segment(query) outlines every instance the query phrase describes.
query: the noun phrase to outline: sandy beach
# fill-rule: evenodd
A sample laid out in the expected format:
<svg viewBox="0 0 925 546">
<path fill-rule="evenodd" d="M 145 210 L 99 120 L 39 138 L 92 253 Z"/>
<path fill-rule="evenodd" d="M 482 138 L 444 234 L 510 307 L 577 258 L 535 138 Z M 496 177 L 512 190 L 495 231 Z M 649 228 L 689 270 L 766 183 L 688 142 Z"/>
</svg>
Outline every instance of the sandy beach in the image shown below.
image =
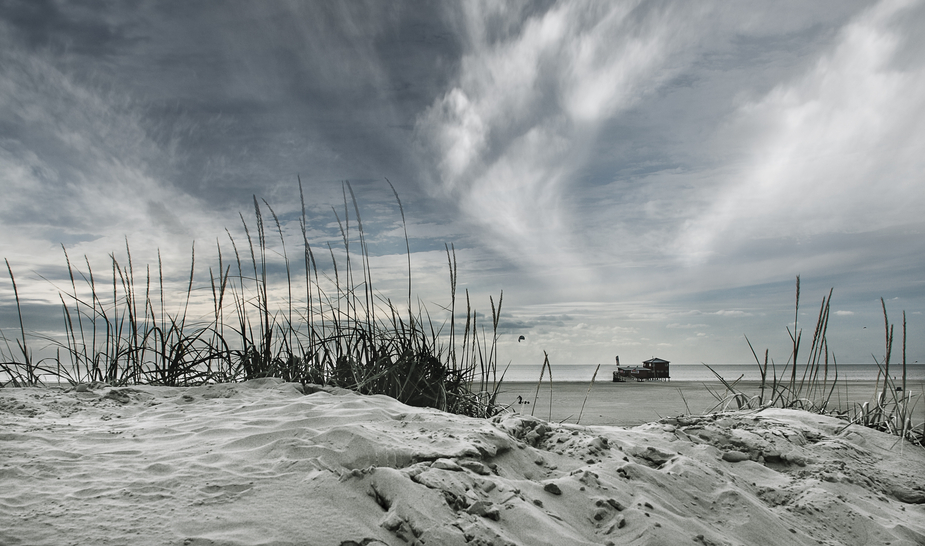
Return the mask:
<svg viewBox="0 0 925 546">
<path fill-rule="evenodd" d="M 420 545 L 800 545 L 925 544 L 925 453 L 891 436 L 812 413 L 778 409 L 666 420 L 632 427 L 562 424 L 510 413 L 485 421 L 407 406 L 385 396 L 362 396 L 334 389 L 304 395 L 298 385 L 270 379 L 190 388 L 92 386 L 78 389 L 0 388 L 0 545 L 317 545 L 321 546 Z M 657 400 L 665 415 L 685 413 L 674 384 L 601 384 L 596 385 L 585 411 L 588 421 L 617 413 L 627 420 L 647 419 L 639 400 Z M 586 387 L 562 389 L 555 402 L 567 407 Z M 692 409 L 703 400 L 687 398 Z"/>
</svg>

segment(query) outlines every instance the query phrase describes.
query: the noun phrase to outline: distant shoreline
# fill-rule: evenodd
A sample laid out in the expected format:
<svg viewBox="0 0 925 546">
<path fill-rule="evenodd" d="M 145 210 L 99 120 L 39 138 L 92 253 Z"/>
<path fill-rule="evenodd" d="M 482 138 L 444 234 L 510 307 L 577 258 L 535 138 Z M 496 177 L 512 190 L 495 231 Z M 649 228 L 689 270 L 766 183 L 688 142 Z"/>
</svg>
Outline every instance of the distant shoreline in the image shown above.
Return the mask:
<svg viewBox="0 0 925 546">
<path fill-rule="evenodd" d="M 612 381 L 610 376 L 603 380 L 599 377 L 594 382 L 595 387 L 607 383 L 626 386 L 633 385 L 655 385 L 685 387 L 685 386 L 706 384 L 710 386 L 714 385 L 722 387 L 722 383 L 718 379 L 706 380 L 689 379 L 649 381 Z M 737 387 L 753 387 L 757 389 L 761 386 L 761 381 L 753 379 L 742 379 L 738 381 L 734 378 L 724 378 L 730 385 L 735 383 Z M 878 382 L 871 379 L 838 379 L 839 386 L 846 383 L 850 386 L 860 386 L 869 385 L 872 389 Z M 576 380 L 561 380 L 553 379 L 553 385 L 584 385 L 586 389 L 591 382 L 590 378 L 584 381 Z M 505 379 L 501 385 L 518 385 L 516 386 L 529 385 L 536 386 L 537 381 L 510 381 Z M 925 385 L 925 379 L 911 379 L 907 381 L 909 387 Z M 549 378 L 545 378 L 542 385 L 549 385 Z M 789 383 L 791 379 L 786 379 L 777 383 Z M 893 380 L 898 385 L 901 381 L 900 377 Z M 771 381 L 767 380 L 766 385 L 771 387 Z M 800 383 L 800 376 L 797 376 L 796 382 Z M 828 384 L 832 385 L 832 380 L 828 380 Z M 880 383 L 884 383 L 881 378 Z"/>
<path fill-rule="evenodd" d="M 715 397 L 728 398 L 730 394 L 720 381 L 672 381 L 612 382 L 608 376 L 605 381 L 595 381 L 588 395 L 590 381 L 553 381 L 550 404 L 550 382 L 544 381 L 537 390 L 537 382 L 505 381 L 501 384 L 497 401 L 515 411 L 553 421 L 575 423 L 581 413 L 580 424 L 597 425 L 635 426 L 665 418 L 683 415 L 697 415 L 727 409 L 738 409 L 731 401 L 726 407 Z M 877 382 L 865 380 L 840 380 L 829 398 L 829 409 L 845 409 L 873 401 Z M 742 380 L 735 383 L 736 390 L 751 396 L 759 395 L 761 381 Z M 925 381 L 909 381 L 907 385 L 908 394 L 921 396 L 925 388 Z M 918 404 L 913 422 L 925 419 L 925 404 Z M 830 381 L 824 394 L 820 388 L 810 394 L 818 400 L 827 395 L 831 385 Z M 770 395 L 771 389 L 768 381 L 765 393 Z M 527 403 L 517 404 L 518 395 L 520 400 Z"/>
<path fill-rule="evenodd" d="M 880 370 L 876 364 L 839 364 L 837 366 L 831 365 L 828 371 L 829 380 L 833 379 L 837 372 L 838 381 L 875 381 Z M 572 364 L 552 365 L 553 381 L 578 382 L 589 382 L 598 365 Z M 669 370 L 673 381 L 716 381 L 714 374 L 703 364 L 673 364 Z M 760 381 L 760 370 L 754 362 L 750 364 L 725 364 L 709 365 L 726 380 L 734 380 L 742 376 L 744 380 Z M 512 364 L 509 368 L 499 367 L 498 376 L 504 373 L 507 381 L 515 382 L 534 382 L 540 377 L 541 365 Z M 907 378 L 911 381 L 925 381 L 925 364 L 907 364 Z M 597 381 L 610 381 L 613 373 L 616 369 L 612 364 L 600 366 L 597 376 Z M 767 373 L 769 377 L 773 374 L 789 377 L 792 368 L 777 366 L 776 369 L 768 368 Z M 889 375 L 899 382 L 902 374 L 902 364 L 891 363 Z M 803 376 L 805 366 L 797 365 L 797 381 Z M 820 375 L 825 371 L 820 369 Z"/>
</svg>

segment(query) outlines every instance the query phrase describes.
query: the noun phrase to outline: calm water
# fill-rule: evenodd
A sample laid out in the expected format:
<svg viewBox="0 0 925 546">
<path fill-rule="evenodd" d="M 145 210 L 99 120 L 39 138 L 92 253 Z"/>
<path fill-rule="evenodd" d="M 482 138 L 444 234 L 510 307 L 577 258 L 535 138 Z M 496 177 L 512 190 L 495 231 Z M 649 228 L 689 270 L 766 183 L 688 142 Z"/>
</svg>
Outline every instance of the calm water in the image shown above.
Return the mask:
<svg viewBox="0 0 925 546">
<path fill-rule="evenodd" d="M 562 364 L 552 366 L 553 381 L 572 381 L 587 382 L 591 380 L 597 365 L 573 364 Z M 671 380 L 688 381 L 715 381 L 715 376 L 703 364 L 670 364 Z M 760 373 L 756 364 L 721 364 L 710 366 L 727 380 L 735 380 L 744 374 L 743 380 L 760 380 Z M 878 375 L 878 366 L 870 364 L 838 364 L 838 380 L 876 380 Z M 540 375 L 541 365 L 511 365 L 505 376 L 505 381 L 516 382 L 536 382 Z M 907 381 L 925 382 L 925 364 L 907 365 Z M 617 368 L 613 365 L 602 365 L 595 381 L 611 381 L 612 373 Z M 891 364 L 890 375 L 900 380 L 901 367 Z M 797 380 L 803 376 L 803 365 L 797 365 Z M 783 367 L 777 367 L 778 378 L 784 374 Z M 828 378 L 834 378 L 832 369 Z M 788 378 L 790 373 L 790 368 L 786 367 Z M 772 373 L 769 366 L 768 375 Z"/>
</svg>

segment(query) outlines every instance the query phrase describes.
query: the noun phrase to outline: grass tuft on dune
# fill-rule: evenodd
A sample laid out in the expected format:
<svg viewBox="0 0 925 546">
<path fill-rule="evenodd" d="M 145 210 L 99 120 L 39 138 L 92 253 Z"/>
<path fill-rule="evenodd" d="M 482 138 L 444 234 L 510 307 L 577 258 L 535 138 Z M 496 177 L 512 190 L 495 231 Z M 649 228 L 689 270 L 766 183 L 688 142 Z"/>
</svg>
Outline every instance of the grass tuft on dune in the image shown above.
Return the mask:
<svg viewBox="0 0 925 546">
<path fill-rule="evenodd" d="M 188 386 L 275 377 L 291 382 L 336 386 L 367 394 L 385 394 L 412 406 L 426 406 L 470 416 L 489 417 L 500 411 L 495 399 L 503 376 L 497 369 L 497 331 L 503 296 L 490 300 L 491 312 L 487 333 L 466 292 L 465 324 L 460 333 L 456 328 L 457 266 L 454 247 L 446 245 L 450 285 L 449 324 L 436 324 L 425 306 L 414 303 L 409 241 L 402 202 L 390 183 L 402 216 L 408 260 L 408 298 L 399 304 L 381 296 L 374 288 L 369 249 L 356 196 L 348 181 L 343 184 L 344 206 L 341 213 L 334 211 L 343 246 L 326 245 L 331 262 L 320 265 L 317 249 L 309 241 L 304 193 L 299 179 L 301 202 L 301 272 L 295 273 L 280 220 L 270 204 L 254 197 L 254 220 L 251 224 L 240 214 L 245 239 L 238 242 L 226 228 L 232 261 L 226 261 L 227 250 L 217 241 L 218 263 L 210 268 L 207 286 L 197 281 L 195 245 L 191 252 L 189 277 L 179 298 L 179 312 L 169 312 L 178 302 L 165 293 L 165 272 L 159 253 L 156 271 L 146 266 L 144 276 L 137 276 L 128 240 L 123 260 L 111 254 L 111 274 L 103 281 L 85 259 L 86 268 L 80 271 L 62 245 L 70 286 L 59 291 L 65 335 L 43 339 L 54 347 L 55 356 L 35 362 L 12 267 L 6 263 L 17 306 L 20 330 L 13 343 L 4 335 L 6 351 L 0 350 L 0 379 L 13 386 L 39 385 L 47 377 L 73 384 L 100 382 L 114 386 L 137 385 Z M 286 297 L 275 302 L 270 287 L 274 280 L 268 252 L 281 253 Z M 212 315 L 204 318 L 189 315 L 193 293 L 206 289 L 212 296 Z"/>
<path fill-rule="evenodd" d="M 845 408 L 832 400 L 840 387 L 847 389 L 847 383 L 839 384 L 837 362 L 834 353 L 830 353 L 826 335 L 833 289 L 822 300 L 806 363 L 802 366 L 797 364 L 801 347 L 802 329 L 798 329 L 800 297 L 800 277 L 796 277 L 796 298 L 793 331 L 787 330 L 792 342 L 792 353 L 779 375 L 773 361 L 765 350 L 764 360 L 759 358 L 750 341 L 746 339 L 759 368 L 761 378 L 758 396 L 750 395 L 737 387 L 737 381 L 729 381 L 707 365 L 726 390 L 713 394 L 719 403 L 711 410 L 780 408 L 799 409 L 822 414 L 833 414 L 848 420 L 847 426 L 858 424 L 896 435 L 916 445 L 925 447 L 925 422 L 914 424 L 913 419 L 915 407 L 921 395 L 908 392 L 906 352 L 906 317 L 903 311 L 901 375 L 899 384 L 890 373 L 895 326 L 889 322 L 885 301 L 881 297 L 885 334 L 885 351 L 882 360 L 871 355 L 879 370 L 872 402 L 857 403 Z"/>
</svg>

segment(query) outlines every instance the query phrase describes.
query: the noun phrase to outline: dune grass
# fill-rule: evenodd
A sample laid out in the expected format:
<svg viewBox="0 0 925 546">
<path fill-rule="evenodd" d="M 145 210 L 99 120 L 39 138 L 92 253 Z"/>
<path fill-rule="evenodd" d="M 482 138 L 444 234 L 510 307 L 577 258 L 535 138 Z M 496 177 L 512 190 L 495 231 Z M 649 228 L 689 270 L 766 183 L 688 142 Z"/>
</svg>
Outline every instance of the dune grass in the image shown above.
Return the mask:
<svg viewBox="0 0 925 546">
<path fill-rule="evenodd" d="M 277 377 L 287 381 L 340 387 L 366 394 L 386 394 L 411 405 L 428 406 L 455 413 L 484 417 L 500 412 L 496 399 L 504 374 L 498 375 L 497 334 L 503 295 L 496 302 L 491 297 L 491 322 L 486 329 L 479 321 L 466 290 L 465 325 L 459 333 L 456 327 L 457 267 L 454 247 L 446 245 L 450 284 L 449 325 L 435 323 L 425 305 L 414 301 L 409 240 L 402 202 L 390 182 L 402 219 L 408 256 L 408 284 L 406 300 L 398 304 L 375 291 L 369 250 L 357 200 L 350 183 L 343 184 L 344 208 L 334 212 L 341 237 L 339 250 L 327 244 L 330 266 L 325 273 L 309 240 L 304 196 L 300 179 L 301 277 L 294 273 L 280 219 L 268 202 L 254 199 L 254 221 L 250 225 L 241 214 L 245 238 L 237 242 L 228 229 L 225 249 L 217 242 L 217 263 L 209 268 L 208 285 L 197 281 L 195 246 L 191 251 L 189 276 L 179 297 L 166 294 L 165 272 L 159 252 L 156 271 L 148 267 L 137 277 L 128 240 L 124 259 L 110 254 L 111 271 L 102 281 L 84 256 L 85 270 L 78 269 L 62 245 L 70 285 L 59 289 L 64 333 L 63 339 L 36 336 L 52 346 L 56 356 L 35 363 L 20 303 L 16 278 L 8 261 L 7 268 L 17 306 L 20 330 L 12 342 L 0 331 L 6 350 L 0 349 L 0 371 L 10 386 L 38 385 L 47 377 L 72 384 L 98 382 L 114 385 L 144 384 L 178 386 Z M 267 252 L 280 253 L 284 268 L 285 296 L 278 301 L 271 296 L 272 274 Z M 194 318 L 190 314 L 192 298 L 204 290 L 211 294 L 212 315 Z M 270 238 L 279 243 L 272 251 Z"/>
<path fill-rule="evenodd" d="M 590 381 L 588 389 L 586 393 L 577 419 L 576 424 L 580 423 L 586 403 L 590 394 L 601 366 L 601 364 L 598 364 Z"/>
<path fill-rule="evenodd" d="M 894 338 L 894 324 L 890 324 L 884 300 L 880 298 L 883 311 L 885 332 L 885 356 L 880 361 L 872 355 L 879 368 L 877 384 L 873 401 L 855 405 L 852 409 L 851 422 L 884 431 L 907 439 L 916 444 L 925 446 L 925 423 L 914 424 L 912 419 L 920 394 L 913 395 L 908 389 L 906 351 L 907 329 L 905 311 L 903 311 L 902 336 L 901 377 L 899 385 L 890 373 L 891 360 Z"/>
<path fill-rule="evenodd" d="M 535 397 L 532 405 L 531 416 L 533 416 L 536 408 L 536 402 L 538 399 L 541 386 L 547 370 L 548 368 L 550 393 L 549 412 L 548 420 L 551 420 L 552 416 L 553 400 L 553 389 L 552 368 L 549 359 L 548 353 L 544 350 L 544 361 L 541 369 L 541 373 L 538 382 Z"/>
<path fill-rule="evenodd" d="M 506 409 L 497 402 L 505 371 L 498 369 L 498 331 L 503 295 L 490 300 L 490 323 L 483 326 L 465 291 L 465 320 L 459 333 L 457 326 L 457 264 L 454 246 L 445 245 L 449 278 L 448 320 L 436 324 L 425 305 L 414 300 L 410 245 L 402 202 L 389 182 L 401 214 L 407 253 L 407 293 L 399 304 L 375 291 L 369 253 L 358 201 L 349 183 L 343 184 L 344 208 L 334 212 L 340 234 L 340 248 L 327 244 L 330 266 L 326 273 L 309 241 L 304 196 L 300 180 L 301 272 L 294 273 L 281 221 L 269 203 L 254 198 L 253 224 L 240 215 L 245 238 L 238 240 L 226 229 L 230 254 L 216 241 L 217 263 L 209 267 L 208 284 L 197 281 L 195 245 L 191 250 L 189 274 L 178 297 L 168 295 L 163 264 L 159 252 L 156 270 L 147 265 L 138 279 L 127 239 L 124 258 L 111 254 L 105 280 L 94 272 L 86 255 L 83 269 L 76 267 L 62 244 L 68 286 L 57 288 L 62 312 L 63 337 L 29 336 L 21 304 L 19 286 L 9 261 L 5 262 L 18 314 L 17 335 L 11 340 L 0 329 L 0 386 L 36 386 L 48 377 L 71 384 L 101 382 L 116 386 L 138 384 L 185 386 L 273 377 L 306 385 L 336 386 L 367 394 L 385 394 L 410 405 L 427 406 L 463 415 L 490 417 Z M 913 423 L 913 411 L 921 395 L 910 393 L 906 379 L 906 318 L 903 312 L 901 378 L 898 382 L 891 373 L 895 325 L 890 324 L 884 300 L 885 353 L 882 359 L 873 358 L 881 372 L 871 402 L 842 407 L 837 362 L 826 341 L 832 290 L 822 299 L 805 364 L 798 364 L 804 341 L 799 327 L 800 281 L 797 276 L 793 331 L 787 328 L 793 346 L 786 364 L 779 371 L 766 350 L 761 359 L 746 336 L 761 376 L 758 395 L 747 393 L 709 367 L 726 391 L 713 393 L 718 404 L 710 411 L 783 407 L 837 415 L 854 424 L 880 429 L 925 447 L 925 423 Z M 279 253 L 283 262 L 285 298 L 271 298 L 274 281 L 267 253 Z M 190 317 L 192 297 L 204 291 L 211 295 L 211 313 L 206 316 Z M 56 355 L 35 361 L 32 341 L 44 341 Z M 552 370 L 546 352 L 531 415 L 547 371 L 552 391 Z"/>
<path fill-rule="evenodd" d="M 883 431 L 904 438 L 913 444 L 925 447 L 925 422 L 914 424 L 913 417 L 915 407 L 922 393 L 914 394 L 909 392 L 907 383 L 906 340 L 906 317 L 903 311 L 901 373 L 899 385 L 890 372 L 895 326 L 889 322 L 885 301 L 881 298 L 885 332 L 885 351 L 883 359 L 871 355 L 879 370 L 872 401 L 846 407 L 838 402 L 839 386 L 847 390 L 847 382 L 839 383 L 837 362 L 834 353 L 830 353 L 826 336 L 833 289 L 822 300 L 805 365 L 798 365 L 803 330 L 798 328 L 800 297 L 800 276 L 796 280 L 796 299 L 793 331 L 787 328 L 792 344 L 792 353 L 779 374 L 767 351 L 760 359 L 750 341 L 746 339 L 758 366 L 761 378 L 758 395 L 747 393 L 737 387 L 738 380 L 730 381 L 705 364 L 722 384 L 726 391 L 712 393 L 719 403 L 710 411 L 753 409 L 776 407 L 800 409 L 822 414 L 831 414 L 847 419 L 847 426 L 857 424 Z"/>
</svg>

